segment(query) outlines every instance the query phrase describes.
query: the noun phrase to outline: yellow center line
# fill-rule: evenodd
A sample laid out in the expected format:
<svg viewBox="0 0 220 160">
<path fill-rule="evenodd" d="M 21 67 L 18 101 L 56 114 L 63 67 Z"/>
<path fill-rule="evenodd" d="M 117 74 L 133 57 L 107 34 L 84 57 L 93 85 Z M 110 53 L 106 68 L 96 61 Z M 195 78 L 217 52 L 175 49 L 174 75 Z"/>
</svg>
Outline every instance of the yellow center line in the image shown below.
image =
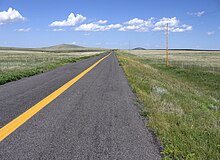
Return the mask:
<svg viewBox="0 0 220 160">
<path fill-rule="evenodd" d="M 42 100 L 36 104 L 19 116 L 10 122 L 0 129 L 0 142 L 13 132 L 19 127 L 32 117 L 42 109 L 55 99 L 79 80 L 96 66 L 102 61 L 108 57 L 109 55 L 110 57 L 111 51 L 108 55 L 99 60 L 87 69 L 82 72 L 74 78 L 55 91 Z"/>
</svg>

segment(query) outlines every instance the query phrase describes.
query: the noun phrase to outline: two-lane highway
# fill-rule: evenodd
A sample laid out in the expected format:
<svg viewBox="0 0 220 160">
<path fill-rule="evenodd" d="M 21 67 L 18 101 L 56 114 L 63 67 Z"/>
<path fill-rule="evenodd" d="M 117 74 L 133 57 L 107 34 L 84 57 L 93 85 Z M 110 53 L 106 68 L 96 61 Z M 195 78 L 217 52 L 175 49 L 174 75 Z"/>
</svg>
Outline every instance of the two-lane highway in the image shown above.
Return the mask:
<svg viewBox="0 0 220 160">
<path fill-rule="evenodd" d="M 123 72 L 118 63 L 115 53 L 110 54 L 105 54 L 62 67 L 49 72 L 0 86 L 0 124 L 1 130 L 15 119 L 43 100 L 50 95 L 60 89 L 59 95 L 53 99 L 29 119 L 23 123 L 19 121 L 10 126 L 12 127 L 18 123 L 22 123 L 22 125 L 12 132 L 0 142 L 0 159 L 68 159 L 85 160 L 83 159 L 102 160 L 107 159 L 142 160 L 147 159 L 152 160 L 161 158 L 158 149 L 154 143 L 153 137 L 147 129 L 138 112 L 136 104 L 136 99 L 129 87 Z M 67 88 L 62 88 L 64 84 L 69 84 Z M 82 79 L 77 78 L 80 73 Z"/>
</svg>

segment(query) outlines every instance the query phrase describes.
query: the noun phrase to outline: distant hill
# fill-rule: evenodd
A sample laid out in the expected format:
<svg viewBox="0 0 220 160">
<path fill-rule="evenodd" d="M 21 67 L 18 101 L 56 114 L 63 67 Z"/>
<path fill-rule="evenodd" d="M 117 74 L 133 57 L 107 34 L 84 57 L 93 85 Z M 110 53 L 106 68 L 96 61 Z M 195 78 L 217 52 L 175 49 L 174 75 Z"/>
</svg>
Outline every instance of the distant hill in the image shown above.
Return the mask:
<svg viewBox="0 0 220 160">
<path fill-rule="evenodd" d="M 133 50 L 145 50 L 147 49 L 140 47 L 136 47 L 138 48 L 134 48 Z"/>
<path fill-rule="evenodd" d="M 81 46 L 69 44 L 59 44 L 61 45 L 57 45 L 48 47 L 41 48 L 47 50 L 70 50 L 81 49 L 86 48 Z"/>
<path fill-rule="evenodd" d="M 62 53 L 79 52 L 97 52 L 104 51 L 107 49 L 101 48 L 89 48 L 76 45 L 66 44 L 62 44 L 58 45 L 46 47 L 38 48 L 27 48 L 11 47 L 1 47 L 0 45 L 0 51 L 3 50 L 7 50 L 24 51 L 32 51 L 41 52 L 58 53 Z"/>
</svg>

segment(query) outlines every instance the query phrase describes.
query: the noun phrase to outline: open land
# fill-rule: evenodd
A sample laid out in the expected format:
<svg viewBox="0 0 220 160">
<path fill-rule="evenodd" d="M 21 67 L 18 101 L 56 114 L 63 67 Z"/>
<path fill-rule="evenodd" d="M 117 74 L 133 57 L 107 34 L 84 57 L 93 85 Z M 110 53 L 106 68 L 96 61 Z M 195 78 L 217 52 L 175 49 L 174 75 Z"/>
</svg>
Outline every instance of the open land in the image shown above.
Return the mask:
<svg viewBox="0 0 220 160">
<path fill-rule="evenodd" d="M 152 128 L 163 144 L 164 148 L 163 154 L 165 159 L 220 159 L 220 83 L 220 51 L 183 51 L 185 50 L 170 51 L 170 64 L 167 68 L 165 64 L 165 50 L 147 50 L 145 51 L 118 51 L 117 54 L 120 64 L 124 70 L 133 91 L 137 95 L 139 102 L 143 104 L 143 106 L 141 114 L 148 119 L 147 126 Z"/>
</svg>

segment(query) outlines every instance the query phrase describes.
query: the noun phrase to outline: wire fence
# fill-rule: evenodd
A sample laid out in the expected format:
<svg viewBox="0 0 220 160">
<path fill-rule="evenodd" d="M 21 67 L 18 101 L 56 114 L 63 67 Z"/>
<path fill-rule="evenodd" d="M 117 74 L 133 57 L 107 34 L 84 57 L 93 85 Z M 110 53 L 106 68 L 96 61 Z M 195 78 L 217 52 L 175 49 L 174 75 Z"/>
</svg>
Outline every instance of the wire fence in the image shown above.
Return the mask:
<svg viewBox="0 0 220 160">
<path fill-rule="evenodd" d="M 197 68 L 203 69 L 207 71 L 211 71 L 218 72 L 220 73 L 220 51 L 191 51 L 178 50 L 174 51 L 170 51 L 169 56 L 168 62 L 170 66 L 177 67 L 184 69 L 199 69 Z M 146 50 L 144 51 L 130 51 L 128 52 L 134 55 L 135 55 L 147 63 L 150 64 L 166 65 L 166 58 L 165 51 L 163 50 Z"/>
<path fill-rule="evenodd" d="M 195 69 L 199 68 L 207 70 L 212 71 L 220 72 L 220 67 L 214 66 L 210 64 L 205 64 L 196 62 L 192 62 L 178 61 L 169 61 L 169 63 L 170 65 L 179 67 L 185 69 Z"/>
<path fill-rule="evenodd" d="M 211 71 L 218 72 L 220 73 L 220 66 L 217 65 L 217 61 L 215 64 L 210 63 L 206 63 L 195 61 L 196 62 L 192 61 L 174 60 L 169 60 L 169 66 L 174 67 L 176 67 L 184 69 L 199 69 L 197 68 L 203 69 L 207 71 Z M 166 60 L 164 59 L 144 59 L 147 60 L 148 65 L 149 64 L 162 65 L 166 65 Z"/>
</svg>

